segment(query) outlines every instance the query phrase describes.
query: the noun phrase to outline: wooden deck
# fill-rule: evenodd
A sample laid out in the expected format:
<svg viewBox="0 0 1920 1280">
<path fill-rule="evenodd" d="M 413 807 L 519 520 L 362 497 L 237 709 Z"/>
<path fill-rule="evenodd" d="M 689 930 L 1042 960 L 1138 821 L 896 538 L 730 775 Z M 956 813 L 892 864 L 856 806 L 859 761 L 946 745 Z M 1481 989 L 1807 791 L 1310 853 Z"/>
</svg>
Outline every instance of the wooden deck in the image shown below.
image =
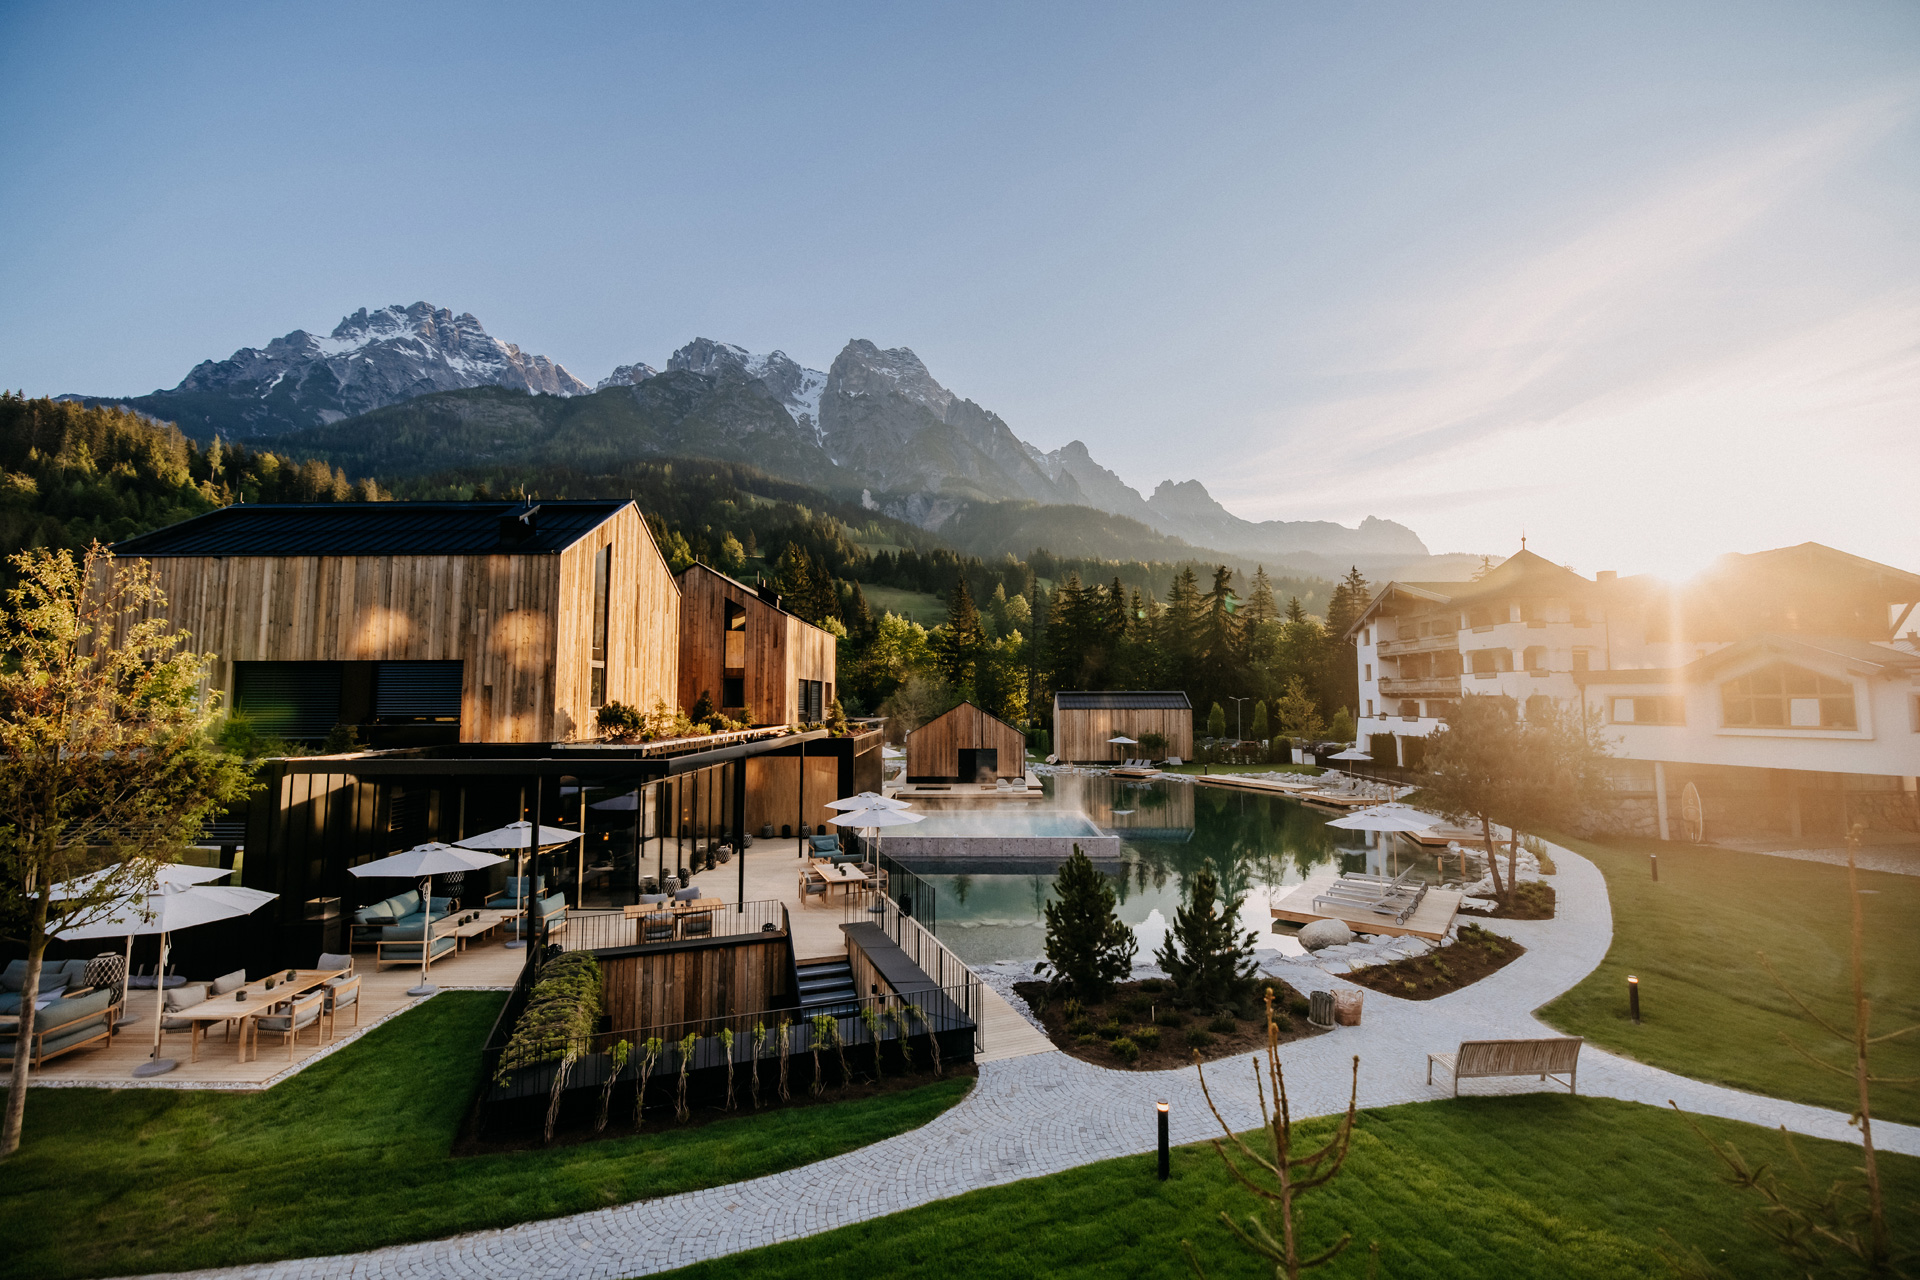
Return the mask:
<svg viewBox="0 0 1920 1280">
<path fill-rule="evenodd" d="M 1299 798 L 1307 792 L 1314 790 L 1317 784 L 1312 780 L 1304 778 L 1298 783 L 1293 783 L 1233 774 L 1202 774 L 1193 777 L 1194 784 L 1252 791 L 1267 794 L 1278 794 Z"/>
<path fill-rule="evenodd" d="M 1312 900 L 1339 878 L 1337 874 L 1327 873 L 1312 877 L 1270 907 L 1273 918 L 1303 924 L 1322 919 L 1340 919 L 1356 932 L 1395 936 L 1415 936 L 1435 941 L 1442 939 L 1453 922 L 1463 895 L 1457 890 L 1429 889 L 1414 914 L 1402 925 L 1367 912 L 1339 913 L 1315 912 Z"/>
<path fill-rule="evenodd" d="M 888 783 L 884 788 L 887 796 L 910 802 L 920 799 L 979 801 L 1008 800 L 1035 800 L 1045 798 L 1039 777 L 1028 771 L 1022 779 L 1008 779 L 1005 787 L 992 784 L 968 783 Z"/>
<path fill-rule="evenodd" d="M 348 1016 L 331 1043 L 317 1043 L 312 1028 L 304 1031 L 289 1060 L 286 1044 L 278 1035 L 263 1035 L 251 1060 L 240 1062 L 237 1043 L 218 1032 L 202 1035 L 198 1062 L 190 1061 L 190 1038 L 187 1032 L 167 1032 L 163 1039 L 163 1054 L 178 1061 L 178 1069 L 140 1084 L 264 1089 L 321 1054 L 420 1002 L 405 992 L 419 981 L 418 966 L 390 965 L 376 973 L 374 953 L 370 949 L 355 954 L 355 972 L 362 976 L 360 1021 L 356 1029 Z M 140 1021 L 123 1025 L 110 1042 L 77 1049 L 30 1073 L 30 1084 L 116 1086 L 133 1084 L 132 1070 L 151 1055 L 154 1025 L 154 991 L 131 991 L 127 1011 Z M 428 975 L 442 989 L 510 987 L 517 978 L 526 953 L 523 949 L 508 949 L 497 939 L 470 945 L 455 956 L 435 962 Z M 11 1079 L 11 1068 L 0 1070 L 0 1084 Z"/>
</svg>

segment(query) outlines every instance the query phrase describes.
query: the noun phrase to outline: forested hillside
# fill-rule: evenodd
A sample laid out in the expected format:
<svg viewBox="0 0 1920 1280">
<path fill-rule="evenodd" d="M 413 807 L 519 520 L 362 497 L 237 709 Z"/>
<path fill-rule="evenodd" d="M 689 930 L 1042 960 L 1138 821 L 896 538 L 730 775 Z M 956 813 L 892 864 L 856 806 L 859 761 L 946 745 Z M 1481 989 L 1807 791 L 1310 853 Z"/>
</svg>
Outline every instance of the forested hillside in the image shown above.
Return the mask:
<svg viewBox="0 0 1920 1280">
<path fill-rule="evenodd" d="M 355 482 L 328 464 L 214 443 L 203 448 L 190 441 L 174 426 L 157 424 L 130 411 L 0 393 L 0 547 L 10 550 L 43 546 L 78 549 L 96 538 L 106 543 L 184 519 L 231 502 L 379 500 L 386 492 L 372 481 Z"/>
</svg>

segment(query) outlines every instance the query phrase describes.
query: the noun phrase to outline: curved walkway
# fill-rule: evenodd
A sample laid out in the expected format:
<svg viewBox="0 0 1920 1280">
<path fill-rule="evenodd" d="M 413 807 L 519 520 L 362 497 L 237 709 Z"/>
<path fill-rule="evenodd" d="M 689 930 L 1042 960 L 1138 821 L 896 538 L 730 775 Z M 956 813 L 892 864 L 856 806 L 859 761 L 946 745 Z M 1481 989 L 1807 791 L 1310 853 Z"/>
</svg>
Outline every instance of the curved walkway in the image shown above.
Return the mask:
<svg viewBox="0 0 1920 1280">
<path fill-rule="evenodd" d="M 1173 1140 L 1183 1144 L 1218 1135 L 1192 1072 L 1112 1072 L 1051 1051 L 984 1064 L 970 1097 L 922 1128 L 829 1160 L 751 1181 L 502 1229 L 348 1255 L 188 1273 L 197 1276 L 246 1276 L 293 1280 L 417 1280 L 421 1277 L 594 1277 L 609 1280 L 654 1272 L 871 1219 L 962 1193 L 1154 1148 L 1156 1100 L 1171 1102 Z M 1452 1049 L 1461 1039 L 1553 1035 L 1531 1012 L 1576 983 L 1601 962 L 1612 938 L 1612 922 L 1604 880 L 1593 863 L 1556 848 L 1559 917 L 1551 921 L 1500 921 L 1499 927 L 1530 948 L 1525 956 L 1471 988 L 1428 1002 L 1368 999 L 1364 1025 L 1288 1045 L 1284 1057 L 1290 1102 L 1297 1117 L 1336 1113 L 1346 1106 L 1353 1054 L 1361 1056 L 1360 1103 L 1372 1107 L 1445 1098 L 1450 1090 L 1424 1084 L 1427 1052 Z M 1844 1114 L 1709 1085 L 1626 1060 L 1587 1046 L 1579 1066 L 1580 1093 L 1659 1105 L 1671 1099 L 1687 1110 L 1843 1141 L 1858 1140 Z M 1237 1058 L 1209 1069 L 1214 1096 L 1237 1129 L 1259 1123 L 1251 1074 Z M 1879 1148 L 1920 1156 L 1920 1127 L 1876 1124 Z M 1285 966 L 1287 979 L 1303 990 L 1344 985 L 1305 964 Z M 1472 1081 L 1475 1093 L 1532 1092 L 1537 1081 Z"/>
</svg>

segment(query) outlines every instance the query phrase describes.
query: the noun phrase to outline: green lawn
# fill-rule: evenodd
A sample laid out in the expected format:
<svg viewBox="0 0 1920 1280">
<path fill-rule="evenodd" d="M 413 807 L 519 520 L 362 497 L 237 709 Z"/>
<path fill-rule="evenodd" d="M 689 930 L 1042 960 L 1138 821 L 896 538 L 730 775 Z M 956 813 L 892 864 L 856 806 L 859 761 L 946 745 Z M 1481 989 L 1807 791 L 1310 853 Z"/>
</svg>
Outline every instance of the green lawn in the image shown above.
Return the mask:
<svg viewBox="0 0 1920 1280">
<path fill-rule="evenodd" d="M 1790 1033 L 1834 1063 L 1851 1060 L 1844 1046 L 1836 1053 L 1791 1006 L 1758 961 L 1762 950 L 1799 994 L 1832 1020 L 1850 1020 L 1847 969 L 1849 931 L 1845 868 L 1716 848 L 1639 840 L 1593 842 L 1557 837 L 1558 841 L 1593 860 L 1606 876 L 1614 918 L 1614 940 L 1597 971 L 1540 1012 L 1551 1024 L 1629 1056 L 1685 1075 L 1792 1100 L 1852 1110 L 1852 1082 L 1811 1066 L 1782 1039 Z M 1862 871 L 1868 985 L 1876 1031 L 1887 1032 L 1920 1021 L 1920 877 Z M 1919 1034 L 1876 1047 L 1872 1061 L 1877 1075 L 1920 1077 Z M 1920 1085 L 1881 1084 L 1874 1091 L 1875 1115 L 1909 1123 L 1920 1122 Z M 1625 979 L 1630 973 L 1640 978 L 1644 1023 L 1634 1027 L 1627 1015 Z M 1658 851 L 1660 880 L 1653 882 L 1648 859 Z"/>
<path fill-rule="evenodd" d="M 352 1251 L 564 1214 L 746 1179 L 819 1160 L 921 1125 L 963 1097 L 971 1082 L 955 1078 L 896 1095 L 721 1121 L 701 1128 L 551 1149 L 454 1159 L 448 1154 L 477 1077 L 476 1054 L 503 996 L 450 991 L 263 1094 L 138 1090 L 34 1089 L 21 1153 L 0 1167 L 0 1196 L 7 1228 L 0 1275 L 51 1277 L 182 1269 Z"/>
<path fill-rule="evenodd" d="M 1609 1100 L 1533 1094 L 1399 1106 L 1363 1113 L 1348 1165 L 1334 1183 L 1304 1199 L 1304 1242 L 1316 1249 L 1349 1230 L 1357 1244 L 1315 1277 L 1367 1277 L 1367 1245 L 1380 1241 L 1379 1276 L 1402 1280 L 1448 1277 L 1643 1278 L 1666 1280 L 1661 1229 L 1747 1279 L 1790 1275 L 1741 1219 L 1748 1201 L 1717 1179 L 1718 1163 L 1680 1118 L 1660 1109 Z M 672 1275 L 729 1280 L 781 1277 L 839 1280 L 917 1274 L 1002 1280 L 1015 1277 L 1190 1277 L 1179 1241 L 1192 1240 L 1210 1277 L 1272 1276 L 1234 1243 L 1216 1217 L 1223 1207 L 1244 1215 L 1248 1198 L 1234 1187 L 1209 1146 L 1176 1149 L 1168 1183 L 1155 1180 L 1152 1155 L 1117 1159 L 936 1203 L 882 1219 L 684 1269 Z M 1920 1161 L 1894 1156 L 1882 1164 L 1891 1203 L 1910 1203 L 1920 1192 Z M 1850 1148 L 1808 1139 L 1797 1144 L 1821 1177 L 1837 1177 L 1855 1157 Z M 1717 1138 L 1731 1135 L 1748 1156 L 1779 1151 L 1779 1137 L 1763 1129 L 1717 1122 L 1708 1126 Z M 1318 1121 L 1301 1129 L 1322 1134 L 1331 1122 Z"/>
<path fill-rule="evenodd" d="M 873 616 L 877 619 L 887 611 L 930 627 L 946 622 L 947 607 L 938 595 L 875 584 L 862 583 L 861 588 Z"/>
</svg>

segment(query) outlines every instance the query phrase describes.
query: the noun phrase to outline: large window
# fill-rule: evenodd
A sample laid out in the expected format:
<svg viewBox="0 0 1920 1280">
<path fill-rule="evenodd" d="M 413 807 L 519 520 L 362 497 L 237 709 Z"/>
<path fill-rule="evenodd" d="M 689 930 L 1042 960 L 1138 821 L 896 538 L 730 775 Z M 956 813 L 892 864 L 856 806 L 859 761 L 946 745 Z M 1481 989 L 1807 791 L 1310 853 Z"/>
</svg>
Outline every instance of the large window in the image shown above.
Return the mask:
<svg viewBox="0 0 1920 1280">
<path fill-rule="evenodd" d="M 1776 663 L 1721 685 L 1724 723 L 1727 727 L 1857 729 L 1857 719 L 1853 692 L 1850 683 L 1785 663 Z"/>
<path fill-rule="evenodd" d="M 746 662 L 747 620 L 745 607 L 727 600 L 724 604 L 723 636 L 722 707 L 729 709 L 745 708 L 746 704 Z"/>
</svg>

